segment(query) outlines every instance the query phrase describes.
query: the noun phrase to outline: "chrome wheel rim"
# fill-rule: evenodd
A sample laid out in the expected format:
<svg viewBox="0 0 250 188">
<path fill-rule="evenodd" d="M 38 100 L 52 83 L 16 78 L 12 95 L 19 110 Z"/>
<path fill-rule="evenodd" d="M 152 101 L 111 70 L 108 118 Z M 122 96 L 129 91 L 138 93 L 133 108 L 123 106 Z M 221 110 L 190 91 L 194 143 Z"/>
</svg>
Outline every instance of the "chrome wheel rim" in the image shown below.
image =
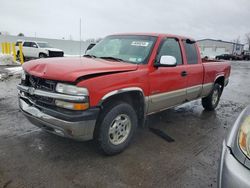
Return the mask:
<svg viewBox="0 0 250 188">
<path fill-rule="evenodd" d="M 120 114 L 113 120 L 109 129 L 109 138 L 110 142 L 114 145 L 118 145 L 123 143 L 128 137 L 131 130 L 131 121 L 129 117 L 125 114 Z"/>
<path fill-rule="evenodd" d="M 217 90 L 216 89 L 213 93 L 212 97 L 212 101 L 213 105 L 216 105 L 217 102 L 219 97 L 219 91 Z"/>
</svg>

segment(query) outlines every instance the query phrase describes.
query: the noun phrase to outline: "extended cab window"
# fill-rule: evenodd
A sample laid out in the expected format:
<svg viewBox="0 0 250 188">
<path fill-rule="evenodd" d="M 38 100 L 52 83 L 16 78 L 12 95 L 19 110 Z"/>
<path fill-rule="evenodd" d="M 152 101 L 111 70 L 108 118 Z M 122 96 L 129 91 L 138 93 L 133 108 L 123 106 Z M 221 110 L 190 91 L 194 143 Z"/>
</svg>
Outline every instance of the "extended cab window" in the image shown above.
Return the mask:
<svg viewBox="0 0 250 188">
<path fill-rule="evenodd" d="M 157 62 L 159 62 L 161 57 L 162 56 L 166 55 L 175 57 L 177 62 L 177 65 L 181 65 L 182 63 L 182 56 L 180 46 L 178 40 L 174 38 L 167 38 L 163 43 L 161 46 L 157 56 Z"/>
<path fill-rule="evenodd" d="M 198 59 L 196 47 L 195 42 L 193 42 L 189 40 L 185 40 L 184 43 L 186 53 L 187 59 L 187 63 L 190 64 L 198 64 Z"/>
</svg>

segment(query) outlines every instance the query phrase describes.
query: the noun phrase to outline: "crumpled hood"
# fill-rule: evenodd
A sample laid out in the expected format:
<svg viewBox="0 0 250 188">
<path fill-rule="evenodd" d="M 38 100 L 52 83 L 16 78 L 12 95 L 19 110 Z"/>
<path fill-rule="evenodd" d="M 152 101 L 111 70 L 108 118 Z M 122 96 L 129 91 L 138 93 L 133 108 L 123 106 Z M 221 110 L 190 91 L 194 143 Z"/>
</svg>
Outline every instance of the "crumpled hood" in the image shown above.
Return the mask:
<svg viewBox="0 0 250 188">
<path fill-rule="evenodd" d="M 132 71 L 137 69 L 138 65 L 122 62 L 113 61 L 109 61 L 101 59 L 82 58 L 78 57 L 79 58 L 54 58 L 40 59 L 27 62 L 23 64 L 23 69 L 28 73 L 35 76 L 46 79 L 64 81 L 72 82 L 76 81 L 80 77 L 94 74 L 96 75 L 104 73 L 121 72 Z"/>
</svg>

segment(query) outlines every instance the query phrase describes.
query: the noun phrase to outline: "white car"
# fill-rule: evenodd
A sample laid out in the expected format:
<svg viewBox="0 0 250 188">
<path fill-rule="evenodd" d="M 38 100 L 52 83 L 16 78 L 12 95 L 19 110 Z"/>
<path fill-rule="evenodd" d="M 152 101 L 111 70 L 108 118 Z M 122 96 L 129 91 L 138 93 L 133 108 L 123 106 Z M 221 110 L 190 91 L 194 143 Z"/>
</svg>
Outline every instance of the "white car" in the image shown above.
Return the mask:
<svg viewBox="0 0 250 188">
<path fill-rule="evenodd" d="M 19 43 L 21 43 L 23 47 L 23 56 L 26 58 L 38 58 L 55 57 L 62 57 L 64 56 L 64 52 L 62 50 L 55 48 L 51 47 L 47 42 L 26 41 L 18 41 L 17 40 L 16 45 L 17 56 L 19 56 Z"/>
</svg>

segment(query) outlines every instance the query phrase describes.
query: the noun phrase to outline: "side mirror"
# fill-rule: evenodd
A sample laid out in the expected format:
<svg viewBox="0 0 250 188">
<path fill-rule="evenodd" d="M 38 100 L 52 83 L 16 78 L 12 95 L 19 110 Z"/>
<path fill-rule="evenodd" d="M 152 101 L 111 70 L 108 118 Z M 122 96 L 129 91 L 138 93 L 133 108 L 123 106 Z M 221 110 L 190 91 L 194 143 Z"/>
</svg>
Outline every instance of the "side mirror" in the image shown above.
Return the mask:
<svg viewBox="0 0 250 188">
<path fill-rule="evenodd" d="M 165 56 L 161 56 L 160 61 L 161 62 L 156 63 L 155 66 L 158 67 L 173 67 L 177 66 L 177 61 L 175 57 L 174 56 L 170 56 L 164 55 Z"/>
<path fill-rule="evenodd" d="M 37 45 L 34 44 L 32 47 L 34 48 L 38 48 Z"/>
</svg>

